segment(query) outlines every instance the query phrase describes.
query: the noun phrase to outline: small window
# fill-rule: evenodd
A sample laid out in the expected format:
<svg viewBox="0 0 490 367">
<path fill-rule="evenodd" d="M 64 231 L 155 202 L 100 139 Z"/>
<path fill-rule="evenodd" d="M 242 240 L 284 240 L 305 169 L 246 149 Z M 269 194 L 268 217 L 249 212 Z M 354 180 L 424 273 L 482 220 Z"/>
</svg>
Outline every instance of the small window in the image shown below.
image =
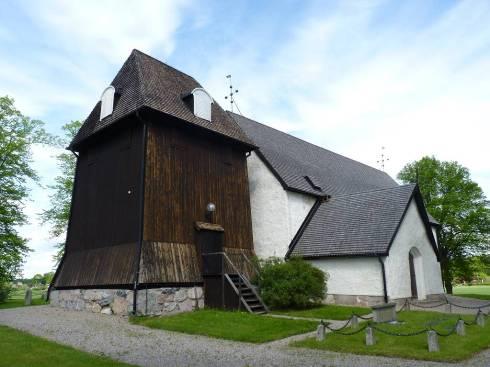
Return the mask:
<svg viewBox="0 0 490 367">
<path fill-rule="evenodd" d="M 114 106 L 114 102 L 115 88 L 112 86 L 108 86 L 103 92 L 101 97 L 101 101 L 100 120 L 101 120 L 108 116 L 112 114 Z"/>
<path fill-rule="evenodd" d="M 211 109 L 213 100 L 209 94 L 202 88 L 195 88 L 191 93 L 193 97 L 193 111 L 194 115 L 198 117 L 206 120 L 211 122 Z"/>
</svg>

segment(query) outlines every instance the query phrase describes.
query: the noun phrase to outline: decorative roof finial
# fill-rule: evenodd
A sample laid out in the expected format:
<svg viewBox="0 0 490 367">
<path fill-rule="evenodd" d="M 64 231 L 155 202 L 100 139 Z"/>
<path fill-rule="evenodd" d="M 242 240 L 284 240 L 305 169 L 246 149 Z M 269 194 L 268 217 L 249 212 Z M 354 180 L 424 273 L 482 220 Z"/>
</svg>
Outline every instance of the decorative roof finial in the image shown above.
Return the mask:
<svg viewBox="0 0 490 367">
<path fill-rule="evenodd" d="M 230 85 L 229 86 L 230 90 L 229 95 L 228 95 L 223 98 L 228 99 L 229 97 L 230 101 L 230 105 L 231 111 L 232 113 L 234 110 L 234 105 L 236 106 L 239 113 L 241 114 L 241 112 L 236 103 L 235 98 L 234 100 L 234 95 L 238 93 L 239 92 L 237 88 L 234 92 L 231 79 L 231 74 L 230 74 L 225 77 L 230 80 L 229 81 Z"/>
</svg>

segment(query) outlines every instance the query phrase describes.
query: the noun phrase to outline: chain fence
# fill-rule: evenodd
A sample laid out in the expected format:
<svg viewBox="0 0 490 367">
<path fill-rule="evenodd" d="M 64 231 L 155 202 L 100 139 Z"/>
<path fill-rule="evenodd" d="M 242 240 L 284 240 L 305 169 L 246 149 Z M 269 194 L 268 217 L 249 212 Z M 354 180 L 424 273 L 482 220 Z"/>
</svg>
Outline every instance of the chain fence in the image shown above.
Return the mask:
<svg viewBox="0 0 490 367">
<path fill-rule="evenodd" d="M 469 326 L 478 324 L 477 320 L 480 314 L 486 318 L 490 317 L 490 313 L 485 313 L 480 310 L 476 315 L 473 321 L 465 321 L 460 315 L 453 326 L 446 328 L 446 332 L 442 332 L 434 328 L 444 322 L 450 321 L 450 319 L 446 318 L 430 322 L 422 329 L 410 332 L 403 333 L 389 330 L 379 327 L 378 324 L 372 321 L 372 317 L 362 317 L 354 313 L 340 328 L 331 328 L 328 323 L 325 323 L 322 319 L 321 323 L 325 328 L 336 334 L 347 336 L 355 335 L 363 331 L 368 327 L 372 328 L 374 330 L 387 335 L 399 337 L 408 337 L 420 335 L 428 332 L 429 331 L 434 331 L 439 337 L 447 337 L 453 334 L 457 331 L 458 323 L 462 320 L 464 324 Z M 353 321 L 351 320 L 355 317 L 361 318 L 368 321 L 363 326 L 352 331 L 342 331 Z M 398 312 L 402 310 L 407 305 L 405 304 Z"/>
</svg>

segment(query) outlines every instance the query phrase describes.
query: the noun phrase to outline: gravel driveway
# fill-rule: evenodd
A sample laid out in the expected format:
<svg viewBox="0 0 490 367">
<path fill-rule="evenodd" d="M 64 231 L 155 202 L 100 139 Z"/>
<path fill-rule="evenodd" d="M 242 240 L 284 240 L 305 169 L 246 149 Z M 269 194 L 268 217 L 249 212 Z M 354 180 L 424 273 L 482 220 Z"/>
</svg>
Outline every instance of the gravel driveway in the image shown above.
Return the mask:
<svg viewBox="0 0 490 367">
<path fill-rule="evenodd" d="M 0 310 L 0 323 L 36 335 L 92 353 L 102 354 L 118 360 L 142 366 L 183 366 L 224 366 L 229 367 L 260 366 L 340 366 L 344 367 L 423 366 L 446 366 L 449 364 L 366 356 L 359 356 L 329 352 L 292 348 L 287 347 L 288 340 L 277 341 L 258 345 L 227 341 L 160 330 L 156 330 L 129 324 L 126 318 L 89 313 L 63 310 L 48 306 L 32 307 Z M 451 366 L 474 366 L 489 367 L 490 349 L 469 361 Z"/>
</svg>

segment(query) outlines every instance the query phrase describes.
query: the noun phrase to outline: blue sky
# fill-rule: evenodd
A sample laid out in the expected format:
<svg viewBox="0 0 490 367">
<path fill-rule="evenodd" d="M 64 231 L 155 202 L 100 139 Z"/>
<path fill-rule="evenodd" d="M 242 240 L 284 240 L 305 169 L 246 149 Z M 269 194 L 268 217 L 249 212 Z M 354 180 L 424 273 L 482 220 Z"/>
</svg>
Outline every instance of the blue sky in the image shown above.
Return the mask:
<svg viewBox="0 0 490 367">
<path fill-rule="evenodd" d="M 470 169 L 473 177 L 490 197 L 489 132 L 490 80 L 490 1 L 267 1 L 102 1 L 20 1 L 0 0 L 0 94 L 14 96 L 18 108 L 25 114 L 44 121 L 51 132 L 58 133 L 63 124 L 74 119 L 84 119 L 133 49 L 138 48 L 195 77 L 223 107 L 228 107 L 223 97 L 228 91 L 226 75 L 232 74 L 235 87 L 240 90 L 236 100 L 243 114 L 375 167 L 383 145 L 390 159 L 386 164 L 386 171 L 393 176 L 408 162 L 429 154 L 445 160 L 456 160 Z M 37 214 L 48 205 L 46 186 L 56 174 L 55 150 L 44 147 L 34 147 L 34 164 L 41 176 L 43 187 L 32 186 L 32 200 L 25 205 L 32 223 L 20 229 L 34 250 L 25 265 L 25 276 L 51 270 L 54 239 L 49 239 L 48 228 L 40 226 Z"/>
</svg>

